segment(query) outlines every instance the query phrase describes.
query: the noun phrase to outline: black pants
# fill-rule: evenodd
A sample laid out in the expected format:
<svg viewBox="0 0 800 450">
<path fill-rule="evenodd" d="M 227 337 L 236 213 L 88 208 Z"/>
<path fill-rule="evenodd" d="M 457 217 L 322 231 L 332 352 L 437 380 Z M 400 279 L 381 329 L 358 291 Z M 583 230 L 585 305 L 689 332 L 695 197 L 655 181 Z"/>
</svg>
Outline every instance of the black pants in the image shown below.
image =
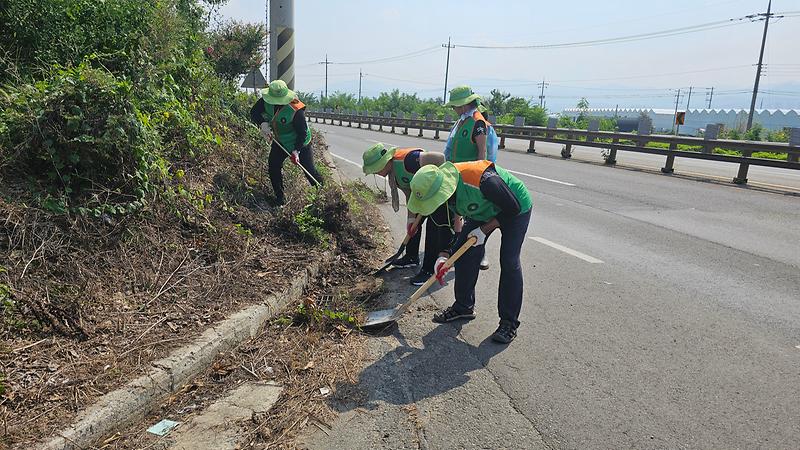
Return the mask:
<svg viewBox="0 0 800 450">
<path fill-rule="evenodd" d="M 268 159 L 268 170 L 271 183 L 278 203 L 282 205 L 285 201 L 282 168 L 284 161 L 289 157 L 283 149 L 273 142 Z M 298 150 L 300 163 L 320 184 L 323 182 L 321 177 L 314 166 L 312 149 L 307 145 Z M 305 175 L 311 185 L 315 184 L 314 180 Z"/>
<path fill-rule="evenodd" d="M 498 294 L 498 311 L 500 319 L 511 321 L 515 327 L 519 326 L 518 318 L 521 310 L 523 289 L 523 278 L 520 259 L 521 247 L 526 237 L 531 211 L 505 220 L 500 223 L 501 240 L 500 257 L 500 276 Z M 477 247 L 470 248 L 455 264 L 455 307 L 457 311 L 464 312 L 473 310 L 475 303 L 475 289 L 479 272 L 479 264 L 485 253 L 485 244 Z M 466 234 L 484 223 L 467 219 L 463 229 Z"/>
<path fill-rule="evenodd" d="M 440 252 L 447 248 L 453 236 L 452 226 L 454 218 L 446 203 L 435 210 L 430 216 L 422 218 L 425 223 L 425 242 L 424 257 L 422 266 L 422 270 L 432 275 L 435 262 Z M 422 232 L 422 223 L 420 223 L 418 232 L 409 241 L 406 248 L 406 255 L 415 259 L 419 258 L 419 248 Z"/>
</svg>

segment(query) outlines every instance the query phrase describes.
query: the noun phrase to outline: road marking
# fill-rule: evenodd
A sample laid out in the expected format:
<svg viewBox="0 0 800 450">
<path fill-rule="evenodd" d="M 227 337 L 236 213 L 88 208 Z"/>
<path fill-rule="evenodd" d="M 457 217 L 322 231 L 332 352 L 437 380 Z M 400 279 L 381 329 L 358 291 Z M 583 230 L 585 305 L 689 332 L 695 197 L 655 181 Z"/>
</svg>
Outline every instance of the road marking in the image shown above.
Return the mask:
<svg viewBox="0 0 800 450">
<path fill-rule="evenodd" d="M 338 155 L 331 152 L 331 155 L 337 158 L 354 165 L 360 168 L 362 167 L 362 165 L 353 161 Z"/>
<path fill-rule="evenodd" d="M 536 236 L 538 237 L 529 237 L 529 239 L 533 240 L 561 251 L 570 255 L 576 257 L 585 261 L 589 263 L 596 264 L 600 264 L 605 263 L 601 260 L 593 257 L 580 252 L 550 241 L 544 238 Z"/>
<path fill-rule="evenodd" d="M 797 345 L 796 348 L 799 349 L 800 349 L 800 345 Z"/>
<path fill-rule="evenodd" d="M 508 172 L 516 174 L 530 177 L 559 184 L 569 186 L 577 186 L 574 184 L 570 183 L 552 179 L 534 175 L 522 172 L 506 169 Z"/>
</svg>

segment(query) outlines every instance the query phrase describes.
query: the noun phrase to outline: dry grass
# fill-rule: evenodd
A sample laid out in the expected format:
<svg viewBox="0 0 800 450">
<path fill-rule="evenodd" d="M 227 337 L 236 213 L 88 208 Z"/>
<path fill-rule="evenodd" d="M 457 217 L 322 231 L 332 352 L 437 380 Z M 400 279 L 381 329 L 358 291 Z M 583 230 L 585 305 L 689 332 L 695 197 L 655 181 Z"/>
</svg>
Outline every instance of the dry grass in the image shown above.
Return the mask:
<svg viewBox="0 0 800 450">
<path fill-rule="evenodd" d="M 0 200 L 0 253 L 3 257 L 0 285 L 10 287 L 11 297 L 2 299 L 0 331 L 0 446 L 28 447 L 34 441 L 52 435 L 99 396 L 148 371 L 148 364 L 201 332 L 211 324 L 287 285 L 292 274 L 309 264 L 322 249 L 281 225 L 301 209 L 309 187 L 294 169 L 287 169 L 287 191 L 293 200 L 278 213 L 269 203 L 270 192 L 260 149 L 248 148 L 244 142 L 213 154 L 200 163 L 184 166 L 185 176 L 170 182 L 198 195 L 188 198 L 163 194 L 152 197 L 148 211 L 133 217 L 93 219 L 52 215 L 26 205 L 20 186 L 4 182 Z M 333 223 L 343 237 L 333 240 L 347 242 L 351 225 L 345 219 Z M 210 194 L 214 200 L 198 208 L 196 201 Z M 314 141 L 319 162 L 324 142 Z M 335 194 L 328 201 L 336 209 Z"/>
</svg>

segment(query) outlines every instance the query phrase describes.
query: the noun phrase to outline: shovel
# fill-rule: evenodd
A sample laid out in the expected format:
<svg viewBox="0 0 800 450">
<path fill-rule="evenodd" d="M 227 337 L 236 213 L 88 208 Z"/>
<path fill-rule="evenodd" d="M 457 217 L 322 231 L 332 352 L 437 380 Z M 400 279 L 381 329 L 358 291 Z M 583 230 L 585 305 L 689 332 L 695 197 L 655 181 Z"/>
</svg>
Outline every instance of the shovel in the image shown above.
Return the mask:
<svg viewBox="0 0 800 450">
<path fill-rule="evenodd" d="M 384 261 L 386 264 L 376 271 L 373 275 L 379 275 L 386 271 L 403 253 L 408 243 L 413 235 L 407 234 L 399 248 L 397 252 L 393 255 Z M 414 229 L 418 232 L 421 232 L 418 230 L 416 230 L 418 228 L 423 216 L 417 215 L 412 227 Z"/>
<path fill-rule="evenodd" d="M 436 274 L 433 274 L 420 288 L 416 290 L 408 300 L 392 309 L 374 311 L 368 314 L 365 322 L 360 326 L 364 328 L 386 325 L 397 320 L 415 301 L 419 299 L 436 280 Z M 444 263 L 444 267 L 449 268 L 476 242 L 477 238 L 471 237 Z"/>
</svg>

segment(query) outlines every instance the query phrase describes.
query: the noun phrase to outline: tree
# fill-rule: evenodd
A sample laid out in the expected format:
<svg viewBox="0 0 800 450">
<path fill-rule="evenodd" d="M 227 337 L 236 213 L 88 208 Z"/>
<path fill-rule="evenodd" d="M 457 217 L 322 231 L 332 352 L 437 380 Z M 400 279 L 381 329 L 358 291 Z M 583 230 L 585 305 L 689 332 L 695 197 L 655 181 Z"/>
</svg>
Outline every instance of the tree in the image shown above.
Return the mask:
<svg viewBox="0 0 800 450">
<path fill-rule="evenodd" d="M 309 106 L 318 106 L 319 102 L 315 94 L 313 93 L 300 91 L 296 91 L 297 96 L 300 101 L 305 104 Z"/>
<path fill-rule="evenodd" d="M 511 97 L 511 93 L 505 93 L 495 89 L 490 91 L 491 97 L 485 99 L 485 105 L 490 112 L 497 116 L 500 116 L 506 113 L 506 104 L 507 100 Z"/>
<path fill-rule="evenodd" d="M 224 24 L 209 34 L 210 43 L 207 53 L 214 66 L 215 70 L 220 77 L 226 80 L 233 80 L 237 77 L 261 65 L 266 36 L 266 31 L 263 24 L 251 24 L 235 21 L 231 21 Z"/>
</svg>

